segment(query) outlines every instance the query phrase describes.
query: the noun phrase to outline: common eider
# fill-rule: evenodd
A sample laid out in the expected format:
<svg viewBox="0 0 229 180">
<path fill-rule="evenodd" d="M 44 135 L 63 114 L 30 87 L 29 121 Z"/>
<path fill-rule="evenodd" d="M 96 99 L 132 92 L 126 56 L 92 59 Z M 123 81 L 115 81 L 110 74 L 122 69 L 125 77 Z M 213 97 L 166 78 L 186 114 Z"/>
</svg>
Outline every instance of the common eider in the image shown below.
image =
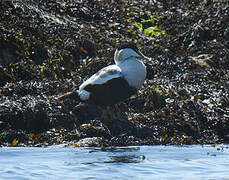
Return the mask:
<svg viewBox="0 0 229 180">
<path fill-rule="evenodd" d="M 142 61 L 143 60 L 148 58 L 141 53 L 135 45 L 131 44 L 125 44 L 116 49 L 114 56 L 114 60 L 115 64 L 103 68 L 88 79 L 80 85 L 79 89 L 72 92 L 67 95 L 73 95 L 77 97 L 80 101 L 92 103 L 101 107 L 105 107 L 113 105 L 126 99 L 137 93 L 137 91 L 143 84 L 145 80 L 146 76 L 146 67 Z"/>
</svg>

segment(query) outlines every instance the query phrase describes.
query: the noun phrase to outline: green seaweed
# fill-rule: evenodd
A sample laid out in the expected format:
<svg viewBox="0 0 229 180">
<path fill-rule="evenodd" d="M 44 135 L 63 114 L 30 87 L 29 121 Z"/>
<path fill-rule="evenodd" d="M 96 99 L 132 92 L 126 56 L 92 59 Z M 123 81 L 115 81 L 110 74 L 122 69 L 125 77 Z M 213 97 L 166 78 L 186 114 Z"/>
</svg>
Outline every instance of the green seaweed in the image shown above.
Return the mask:
<svg viewBox="0 0 229 180">
<path fill-rule="evenodd" d="M 145 34 L 150 37 L 156 36 L 159 35 L 164 35 L 165 33 L 166 32 L 162 30 L 156 26 L 152 27 L 150 27 L 144 30 L 144 34 Z"/>
<path fill-rule="evenodd" d="M 134 27 L 141 31 L 142 32 L 149 37 L 157 36 L 160 35 L 164 35 L 165 33 L 165 31 L 161 29 L 156 25 L 155 20 L 155 16 L 150 16 L 150 19 L 142 19 L 140 23 L 136 22 L 134 23 Z"/>
</svg>

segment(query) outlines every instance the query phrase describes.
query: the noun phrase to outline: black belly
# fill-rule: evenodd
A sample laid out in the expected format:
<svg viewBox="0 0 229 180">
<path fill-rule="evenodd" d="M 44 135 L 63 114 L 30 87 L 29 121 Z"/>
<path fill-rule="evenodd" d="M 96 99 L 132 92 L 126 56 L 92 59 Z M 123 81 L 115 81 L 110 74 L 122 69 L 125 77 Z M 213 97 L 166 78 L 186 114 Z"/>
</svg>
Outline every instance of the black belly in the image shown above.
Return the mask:
<svg viewBox="0 0 229 180">
<path fill-rule="evenodd" d="M 136 89 L 128 85 L 127 81 L 120 77 L 121 78 L 115 78 L 110 80 L 103 84 L 90 84 L 88 85 L 84 88 L 85 90 L 90 92 L 91 93 L 89 101 L 94 103 L 99 106 L 103 107 L 110 106 L 117 103 L 122 101 L 128 98 L 134 94 L 136 93 Z"/>
</svg>

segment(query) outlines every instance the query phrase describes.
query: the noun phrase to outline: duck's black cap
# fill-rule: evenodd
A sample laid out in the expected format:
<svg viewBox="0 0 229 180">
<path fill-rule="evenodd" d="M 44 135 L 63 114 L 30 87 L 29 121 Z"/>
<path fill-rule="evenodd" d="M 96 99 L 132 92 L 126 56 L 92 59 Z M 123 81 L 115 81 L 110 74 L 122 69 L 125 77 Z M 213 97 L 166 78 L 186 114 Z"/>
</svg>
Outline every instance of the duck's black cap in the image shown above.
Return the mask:
<svg viewBox="0 0 229 180">
<path fill-rule="evenodd" d="M 126 48 L 130 48 L 139 53 L 139 50 L 137 46 L 132 42 L 124 42 L 122 43 L 117 46 L 117 50 L 125 49 Z"/>
</svg>

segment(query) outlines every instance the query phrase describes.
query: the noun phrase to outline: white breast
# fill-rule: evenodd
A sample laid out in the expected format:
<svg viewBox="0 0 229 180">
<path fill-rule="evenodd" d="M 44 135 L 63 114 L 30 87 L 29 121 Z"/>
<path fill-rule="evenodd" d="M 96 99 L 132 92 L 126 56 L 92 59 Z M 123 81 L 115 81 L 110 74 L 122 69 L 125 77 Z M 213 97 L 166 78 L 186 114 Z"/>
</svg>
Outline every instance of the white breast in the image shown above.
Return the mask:
<svg viewBox="0 0 229 180">
<path fill-rule="evenodd" d="M 144 64 L 140 61 L 136 59 L 133 59 L 129 58 L 118 64 L 118 65 L 121 69 L 122 70 L 122 74 L 129 84 L 129 85 L 138 89 L 142 86 L 145 80 L 146 76 L 146 68 Z"/>
</svg>

